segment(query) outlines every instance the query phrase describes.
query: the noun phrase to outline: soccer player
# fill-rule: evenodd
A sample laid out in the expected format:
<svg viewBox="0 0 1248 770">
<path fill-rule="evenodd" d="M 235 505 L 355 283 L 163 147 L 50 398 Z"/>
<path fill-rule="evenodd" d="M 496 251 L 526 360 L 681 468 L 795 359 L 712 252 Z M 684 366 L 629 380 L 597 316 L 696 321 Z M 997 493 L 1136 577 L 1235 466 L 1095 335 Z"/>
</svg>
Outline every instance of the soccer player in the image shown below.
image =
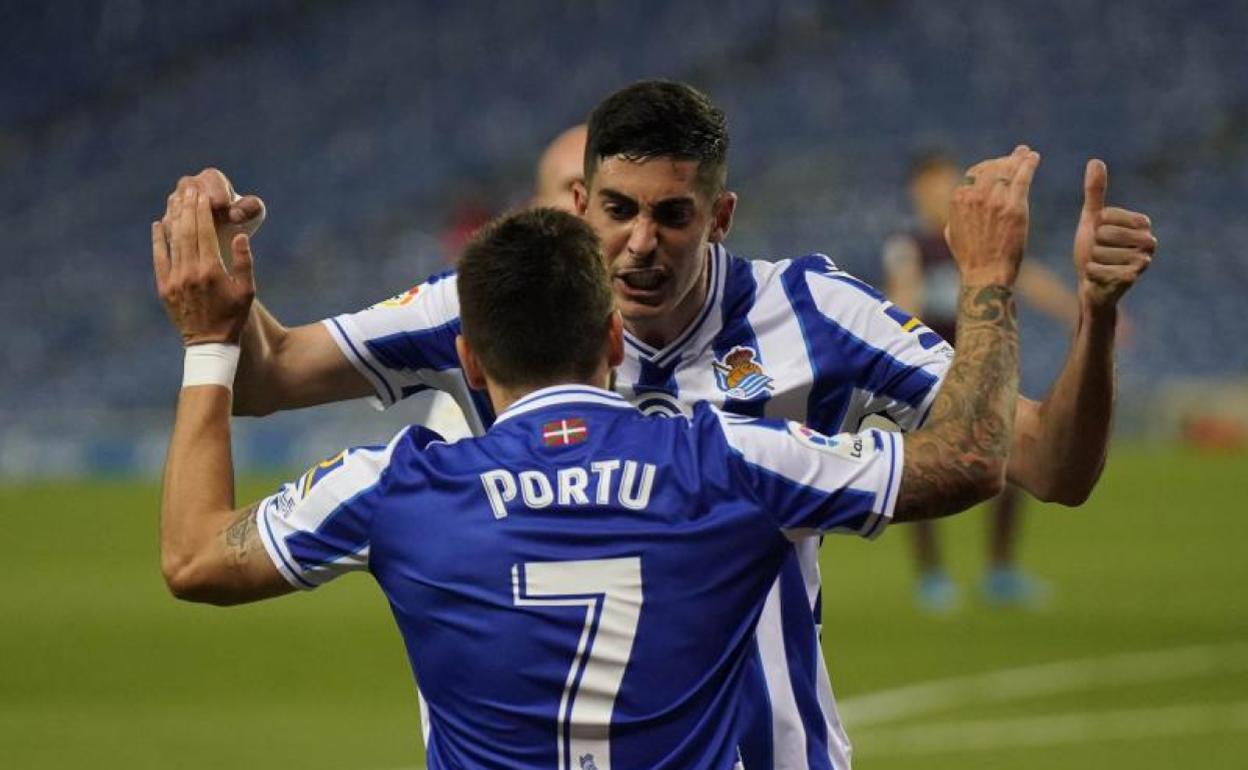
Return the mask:
<svg viewBox="0 0 1248 770">
<path fill-rule="evenodd" d="M 583 185 L 576 187 L 577 209 L 601 238 L 612 288 L 624 322 L 624 357 L 612 387 L 647 413 L 679 415 L 703 399 L 735 414 L 796 419 L 827 435 L 856 430 L 864 417 L 881 412 L 907 431 L 922 425 L 946 375 L 952 350 L 939 336 L 819 253 L 777 262 L 749 261 L 731 255 L 722 244 L 730 229 L 737 198 L 727 187 L 728 136 L 724 114 L 704 95 L 686 84 L 645 80 L 612 93 L 589 116 Z M 455 395 L 474 432 L 484 432 L 497 416 L 487 398 L 470 388 L 453 346 L 460 324 L 455 274 L 434 276 L 407 293 L 406 302 L 388 303 L 307 326 L 285 328 L 255 303 L 243 336 L 234 407 L 238 414 L 252 414 L 372 395 L 384 406 L 429 387 Z M 1113 401 L 1113 336 L 1117 301 L 1147 267 L 1156 243 L 1147 216 L 1103 206 L 1104 180 L 1087 186 L 1084 213 L 1075 241 L 1075 266 L 1080 279 L 1081 319 L 1067 363 L 1044 402 L 1018 399 L 1017 429 L 1009 462 L 1009 478 L 1041 499 L 1077 505 L 1092 491 L 1104 460 Z M 841 725 L 819 643 L 820 581 L 816 540 L 796 543 L 765 603 L 742 705 L 751 712 L 742 749 L 749 768 L 849 767 L 849 742 Z M 208 191 L 216 207 L 228 205 L 218 186 Z"/>
<path fill-rule="evenodd" d="M 402 430 L 385 446 L 346 449 L 261 501 L 235 512 L 230 442 L 231 383 L 255 285 L 249 239 L 241 233 L 231 240 L 231 270 L 222 261 L 208 199 L 192 184 L 171 203 L 167 227 L 152 223 L 153 258 L 158 290 L 188 349 L 161 502 L 162 569 L 171 591 L 182 599 L 230 605 L 312 588 L 350 571 L 369 570 L 389 600 L 428 705 L 427 760 L 430 768 L 510 768 L 607 770 L 613 766 L 679 770 L 739 768 L 739 705 L 757 619 L 795 540 L 833 531 L 875 537 L 889 521 L 952 513 L 997 492 L 1003 483 L 1015 412 L 1018 342 L 1011 293 L 1027 230 L 1027 190 L 1040 158 L 1027 152 L 981 165 L 968 180 L 951 233 L 966 279 L 960 309 L 963 341 L 928 425 L 908 440 L 875 430 L 829 437 L 795 423 L 731 416 L 703 403 L 686 419 L 648 417 L 605 386 L 624 355 L 624 331 L 595 233 L 578 217 L 547 208 L 514 215 L 488 227 L 465 250 L 456 285 L 462 332 L 454 341 L 468 383 L 485 392 L 496 418 L 485 436 L 449 444 L 420 426 Z"/>
<path fill-rule="evenodd" d="M 955 324 L 959 282 L 956 262 L 944 237 L 952 193 L 962 174 L 950 156 L 933 152 L 916 159 L 908 176 L 908 192 L 920 225 L 912 232 L 894 235 L 885 243 L 884 256 L 887 297 L 905 312 L 922 318 L 926 325 L 950 343 L 955 342 Z M 995 605 L 1025 605 L 1039 600 L 1045 591 L 1039 582 L 1019 570 L 1016 563 L 1019 519 L 1023 497 L 1017 487 L 1010 485 L 990 504 L 988 548 L 990 569 L 982 584 L 984 596 Z M 957 603 L 957 589 L 943 568 L 935 522 L 921 522 L 913 528 L 919 572 L 917 596 L 921 608 L 931 611 L 948 611 Z M 1079 299 L 1042 265 L 1030 261 L 1022 263 L 1016 288 L 1018 297 L 1071 329 L 1079 320 Z"/>
</svg>

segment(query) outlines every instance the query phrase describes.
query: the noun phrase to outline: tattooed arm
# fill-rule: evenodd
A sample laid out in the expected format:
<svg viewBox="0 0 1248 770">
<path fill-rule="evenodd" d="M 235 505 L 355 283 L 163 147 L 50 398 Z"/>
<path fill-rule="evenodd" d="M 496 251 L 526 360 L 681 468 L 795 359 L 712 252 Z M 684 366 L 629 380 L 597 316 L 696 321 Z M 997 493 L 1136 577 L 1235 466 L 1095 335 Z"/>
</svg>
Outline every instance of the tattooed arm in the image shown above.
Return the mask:
<svg viewBox="0 0 1248 770">
<path fill-rule="evenodd" d="M 256 504 L 235 510 L 229 427 L 230 395 L 225 387 L 208 385 L 185 388 L 181 392 L 165 475 L 161 509 L 162 570 L 169 590 L 179 599 L 223 605 L 242 603 L 280 595 L 295 590 L 278 572 L 261 543 L 256 526 Z"/>
<path fill-rule="evenodd" d="M 1040 156 L 1021 146 L 1010 156 L 981 163 L 969 170 L 963 183 L 954 193 L 947 235 L 963 280 L 958 309 L 958 344 L 954 359 L 924 428 L 911 434 L 906 441 L 902 481 L 894 515 L 895 521 L 910 521 L 952 514 L 996 495 L 1003 489 L 1013 436 L 1018 388 L 1018 334 L 1013 289 L 1025 245 L 1029 220 L 1027 193 Z"/>
<path fill-rule="evenodd" d="M 1018 382 L 1018 340 L 1016 316 L 1011 287 L 999 283 L 979 286 L 965 286 L 960 293 L 958 324 L 958 346 L 953 363 L 924 428 L 909 435 L 906 444 L 901 488 L 894 516 L 896 521 L 910 521 L 952 514 L 999 494 L 1003 486 L 1013 428 Z"/>
<path fill-rule="evenodd" d="M 275 568 L 259 541 L 254 524 L 255 507 L 234 511 L 234 484 L 230 442 L 231 389 L 219 384 L 194 384 L 181 390 L 167 459 L 161 503 L 161 562 L 166 585 L 177 598 L 220 604 L 232 604 L 274 596 L 294 590 Z M 152 234 L 154 267 L 158 288 L 169 314 L 187 346 L 209 343 L 236 344 L 254 293 L 249 246 L 244 236 L 238 236 L 232 245 L 234 259 L 231 272 L 226 273 L 220 257 L 207 198 L 193 191 L 173 202 L 169 227 L 153 222 Z"/>
</svg>

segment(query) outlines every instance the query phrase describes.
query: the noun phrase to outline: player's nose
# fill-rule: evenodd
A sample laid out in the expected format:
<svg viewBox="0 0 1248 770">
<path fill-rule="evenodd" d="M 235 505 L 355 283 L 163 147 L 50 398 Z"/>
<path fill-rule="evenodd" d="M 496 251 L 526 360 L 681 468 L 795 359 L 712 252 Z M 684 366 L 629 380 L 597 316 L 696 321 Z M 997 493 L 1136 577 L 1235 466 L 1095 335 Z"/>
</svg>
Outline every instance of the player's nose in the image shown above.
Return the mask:
<svg viewBox="0 0 1248 770">
<path fill-rule="evenodd" d="M 632 221 L 628 244 L 628 250 L 631 255 L 638 256 L 644 256 L 654 251 L 657 246 L 657 227 L 653 221 L 647 217 L 637 217 Z"/>
</svg>

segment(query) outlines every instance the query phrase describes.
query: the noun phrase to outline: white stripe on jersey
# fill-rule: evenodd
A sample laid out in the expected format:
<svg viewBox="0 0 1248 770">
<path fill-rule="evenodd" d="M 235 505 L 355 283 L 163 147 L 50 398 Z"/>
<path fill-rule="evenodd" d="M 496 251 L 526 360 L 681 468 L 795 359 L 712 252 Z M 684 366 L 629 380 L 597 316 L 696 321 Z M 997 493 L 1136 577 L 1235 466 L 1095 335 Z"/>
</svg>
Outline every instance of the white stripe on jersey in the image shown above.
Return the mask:
<svg viewBox="0 0 1248 770">
<path fill-rule="evenodd" d="M 781 275 L 791 264 L 792 260 L 784 260 L 774 263 L 756 261 L 749 264 L 757 287 L 755 300 L 746 317 L 757 338 L 760 357 L 769 372 L 780 382 L 799 384 L 778 390 L 765 404 L 765 416 L 804 421 L 815 374 L 809 355 L 802 355 L 794 347 L 805 343 L 799 317 L 792 309 L 789 299 L 781 283 Z"/>
<path fill-rule="evenodd" d="M 285 484 L 278 492 L 261 501 L 255 515 L 261 541 L 277 569 L 291 585 L 300 589 L 310 589 L 349 571 L 367 569 L 370 548 L 366 541 L 360 549 L 314 565 L 304 566 L 291 552 L 287 538 L 300 533 L 316 532 L 326 520 L 345 503 L 376 484 L 395 447 L 409 429 L 405 428 L 396 435 L 385 448 L 360 448 L 344 451 L 340 461 L 336 457 L 322 466 L 329 467 L 329 462 L 340 463 L 339 467 L 330 467 L 324 477 L 315 481 Z"/>
<path fill-rule="evenodd" d="M 799 714 L 797 700 L 793 690 L 783 629 L 780 600 L 780 581 L 776 580 L 772 585 L 768 593 L 756 632 L 756 636 L 771 704 L 773 766 L 788 770 L 808 770 L 806 730 L 800 718 L 776 719 L 775 714 Z"/>
<path fill-rule="evenodd" d="M 871 538 L 878 536 L 887 520 L 891 519 L 901 481 L 902 441 L 897 435 L 873 429 L 857 434 L 839 434 L 834 437 L 814 436 L 823 446 L 799 439 L 794 433 L 802 429 L 793 422 L 787 434 L 759 423 L 727 419 L 717 412 L 729 444 L 740 453 L 746 462 L 802 486 L 831 494 L 844 489 L 873 494 L 872 513 L 855 533 Z M 856 444 L 860 455 L 856 458 L 849 456 Z M 817 559 L 817 551 L 811 554 Z"/>
<path fill-rule="evenodd" d="M 945 342 L 928 351 L 914 343 L 914 333 L 903 331 L 898 322 L 885 313 L 894 303 L 874 299 L 857 286 L 857 280 L 841 270 L 830 273 L 807 272 L 805 276 L 807 285 L 819 308 L 823 314 L 861 340 L 878 348 L 905 365 L 936 370 L 942 378 L 952 354 L 952 348 Z M 894 403 L 889 412 L 891 418 L 905 430 L 912 430 L 920 425 L 939 389 L 939 384 L 928 392 L 918 408 L 899 402 Z"/>
</svg>

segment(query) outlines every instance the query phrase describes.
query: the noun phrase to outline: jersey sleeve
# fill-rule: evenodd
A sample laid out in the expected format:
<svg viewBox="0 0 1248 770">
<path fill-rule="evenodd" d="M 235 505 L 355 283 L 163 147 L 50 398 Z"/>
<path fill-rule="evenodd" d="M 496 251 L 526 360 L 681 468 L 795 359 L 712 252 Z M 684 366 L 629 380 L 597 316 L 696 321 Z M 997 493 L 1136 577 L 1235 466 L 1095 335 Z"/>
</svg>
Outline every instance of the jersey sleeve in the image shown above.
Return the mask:
<svg viewBox="0 0 1248 770">
<path fill-rule="evenodd" d="M 806 274 L 807 288 L 822 317 L 835 331 L 827 337 L 841 350 L 835 351 L 855 368 L 852 377 L 856 386 L 848 412 L 863 417 L 873 414 L 884 414 L 903 430 L 912 430 L 922 426 L 953 358 L 953 347 L 920 320 L 890 302 L 871 286 L 838 269 L 829 261 L 826 269 L 810 271 Z"/>
<path fill-rule="evenodd" d="M 411 429 L 404 429 L 386 447 L 355 447 L 347 449 L 313 466 L 295 481 L 285 484 L 274 494 L 261 501 L 256 510 L 256 523 L 261 541 L 277 569 L 290 584 L 300 589 L 310 589 L 348 572 L 368 569 L 371 523 L 382 497 L 380 486 L 394 449 Z"/>
<path fill-rule="evenodd" d="M 899 434 L 875 429 L 827 436 L 796 422 L 742 418 L 720 413 L 721 424 L 731 450 L 730 462 L 735 465 L 742 494 L 752 498 L 774 518 L 779 528 L 790 536 L 820 533 L 846 533 L 874 539 L 891 519 L 901 481 L 904 438 Z"/>
<path fill-rule="evenodd" d="M 434 276 L 407 291 L 360 311 L 327 319 L 322 321 L 343 354 L 376 391 L 376 405 L 385 408 L 412 394 L 429 388 L 446 390 L 450 379 L 459 377 L 459 362 L 454 342 L 460 327 L 455 274 L 446 273 Z"/>
</svg>

